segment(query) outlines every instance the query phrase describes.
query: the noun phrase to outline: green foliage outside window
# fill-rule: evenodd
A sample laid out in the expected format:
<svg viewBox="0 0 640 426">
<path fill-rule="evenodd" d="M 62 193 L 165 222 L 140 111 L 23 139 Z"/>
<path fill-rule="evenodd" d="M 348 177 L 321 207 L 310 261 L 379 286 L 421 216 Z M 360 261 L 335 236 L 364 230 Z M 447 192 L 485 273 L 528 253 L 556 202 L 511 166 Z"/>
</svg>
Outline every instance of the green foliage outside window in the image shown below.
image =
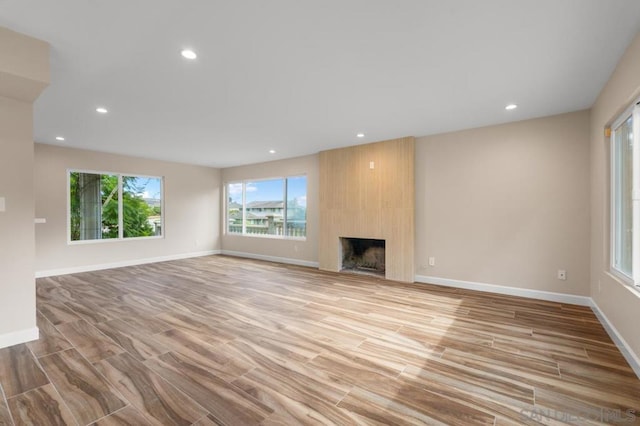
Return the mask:
<svg viewBox="0 0 640 426">
<path fill-rule="evenodd" d="M 118 175 L 75 172 L 70 172 L 69 178 L 70 202 L 70 241 L 120 238 L 120 220 L 119 215 L 120 193 L 122 197 L 122 234 L 123 238 L 144 237 L 161 235 L 161 178 L 148 178 L 132 176 L 122 176 L 122 189 L 119 191 Z M 149 188 L 153 188 L 155 192 L 152 198 L 145 199 Z"/>
<path fill-rule="evenodd" d="M 150 216 L 154 216 L 154 210 L 143 198 L 144 187 L 138 184 L 140 178 L 123 176 L 123 229 L 125 238 L 132 237 L 154 236 L 154 230 L 148 220 Z"/>
</svg>

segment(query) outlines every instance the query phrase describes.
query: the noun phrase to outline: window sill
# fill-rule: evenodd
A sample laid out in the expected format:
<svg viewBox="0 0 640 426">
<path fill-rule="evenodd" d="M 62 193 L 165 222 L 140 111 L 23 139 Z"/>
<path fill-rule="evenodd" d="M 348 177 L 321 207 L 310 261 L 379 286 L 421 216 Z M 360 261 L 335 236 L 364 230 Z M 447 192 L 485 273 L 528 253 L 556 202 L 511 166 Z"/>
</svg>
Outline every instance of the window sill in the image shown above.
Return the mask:
<svg viewBox="0 0 640 426">
<path fill-rule="evenodd" d="M 142 237 L 120 238 L 103 239 L 83 240 L 72 241 L 68 240 L 67 243 L 69 245 L 77 245 L 96 244 L 109 243 L 130 241 L 153 240 L 157 240 L 164 239 L 164 236 L 150 236 L 148 237 Z"/>
<path fill-rule="evenodd" d="M 297 241 L 305 241 L 308 239 L 305 237 L 291 237 L 275 235 L 257 234 L 246 234 L 232 233 L 226 232 L 225 235 L 228 236 L 244 238 L 249 238 L 270 239 L 274 240 Z"/>
<path fill-rule="evenodd" d="M 622 275 L 618 273 L 610 270 L 605 272 L 606 275 L 614 281 L 618 283 L 625 288 L 631 292 L 636 297 L 640 298 L 640 286 L 635 285 L 626 277 L 620 276 Z"/>
</svg>

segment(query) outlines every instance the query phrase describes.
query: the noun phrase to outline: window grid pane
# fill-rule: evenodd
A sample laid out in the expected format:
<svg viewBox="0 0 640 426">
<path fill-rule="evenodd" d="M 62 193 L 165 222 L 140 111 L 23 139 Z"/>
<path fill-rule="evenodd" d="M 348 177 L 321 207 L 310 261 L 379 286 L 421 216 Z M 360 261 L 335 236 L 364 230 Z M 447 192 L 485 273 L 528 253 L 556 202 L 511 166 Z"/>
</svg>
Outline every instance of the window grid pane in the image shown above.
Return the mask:
<svg viewBox="0 0 640 426">
<path fill-rule="evenodd" d="M 162 236 L 162 213 L 161 209 L 162 203 L 162 183 L 160 178 L 131 176 L 122 176 L 123 220 L 123 234 L 124 238 L 130 238 L 154 236 Z"/>
<path fill-rule="evenodd" d="M 632 266 L 633 216 L 632 192 L 633 186 L 633 145 L 632 118 L 631 117 L 614 130 L 615 155 L 614 216 L 614 267 L 629 277 L 633 276 Z"/>
<path fill-rule="evenodd" d="M 69 198 L 70 224 L 69 236 L 71 241 L 96 240 L 118 238 L 118 224 L 117 215 L 119 202 L 117 182 L 117 175 L 103 175 L 95 173 L 69 172 Z"/>
<path fill-rule="evenodd" d="M 287 207 L 286 216 L 287 236 L 292 237 L 306 237 L 306 209 L 307 203 L 306 188 L 307 180 L 305 176 L 287 178 Z"/>
<path fill-rule="evenodd" d="M 243 234 L 243 183 L 239 182 L 227 184 L 227 232 L 233 234 Z"/>
<path fill-rule="evenodd" d="M 283 235 L 284 219 L 284 203 L 283 199 L 284 189 L 284 179 L 274 179 L 251 182 L 247 182 L 245 186 L 245 233 L 251 235 Z"/>
</svg>

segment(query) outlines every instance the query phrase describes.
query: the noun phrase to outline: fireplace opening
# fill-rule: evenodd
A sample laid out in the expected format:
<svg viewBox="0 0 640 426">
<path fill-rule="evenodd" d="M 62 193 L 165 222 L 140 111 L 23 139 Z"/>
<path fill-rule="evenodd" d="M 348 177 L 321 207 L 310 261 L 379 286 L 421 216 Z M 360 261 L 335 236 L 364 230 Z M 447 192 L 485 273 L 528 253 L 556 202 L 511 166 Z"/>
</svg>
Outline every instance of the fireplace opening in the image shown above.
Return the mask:
<svg viewBox="0 0 640 426">
<path fill-rule="evenodd" d="M 385 277 L 385 240 L 340 237 L 342 253 L 342 271 L 348 272 L 377 275 Z"/>
</svg>

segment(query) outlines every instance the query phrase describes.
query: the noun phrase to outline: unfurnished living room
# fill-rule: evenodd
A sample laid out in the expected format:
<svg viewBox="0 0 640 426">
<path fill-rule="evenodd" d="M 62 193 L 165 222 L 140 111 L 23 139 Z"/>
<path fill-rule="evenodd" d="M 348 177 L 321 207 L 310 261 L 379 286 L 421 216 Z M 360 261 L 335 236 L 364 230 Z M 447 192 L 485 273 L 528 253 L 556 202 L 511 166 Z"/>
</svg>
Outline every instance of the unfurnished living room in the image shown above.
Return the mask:
<svg viewBox="0 0 640 426">
<path fill-rule="evenodd" d="M 636 0 L 135 0 L 1 0 L 0 13 L 0 425 L 551 425 L 640 424 L 640 55 L 640 1 Z"/>
</svg>

